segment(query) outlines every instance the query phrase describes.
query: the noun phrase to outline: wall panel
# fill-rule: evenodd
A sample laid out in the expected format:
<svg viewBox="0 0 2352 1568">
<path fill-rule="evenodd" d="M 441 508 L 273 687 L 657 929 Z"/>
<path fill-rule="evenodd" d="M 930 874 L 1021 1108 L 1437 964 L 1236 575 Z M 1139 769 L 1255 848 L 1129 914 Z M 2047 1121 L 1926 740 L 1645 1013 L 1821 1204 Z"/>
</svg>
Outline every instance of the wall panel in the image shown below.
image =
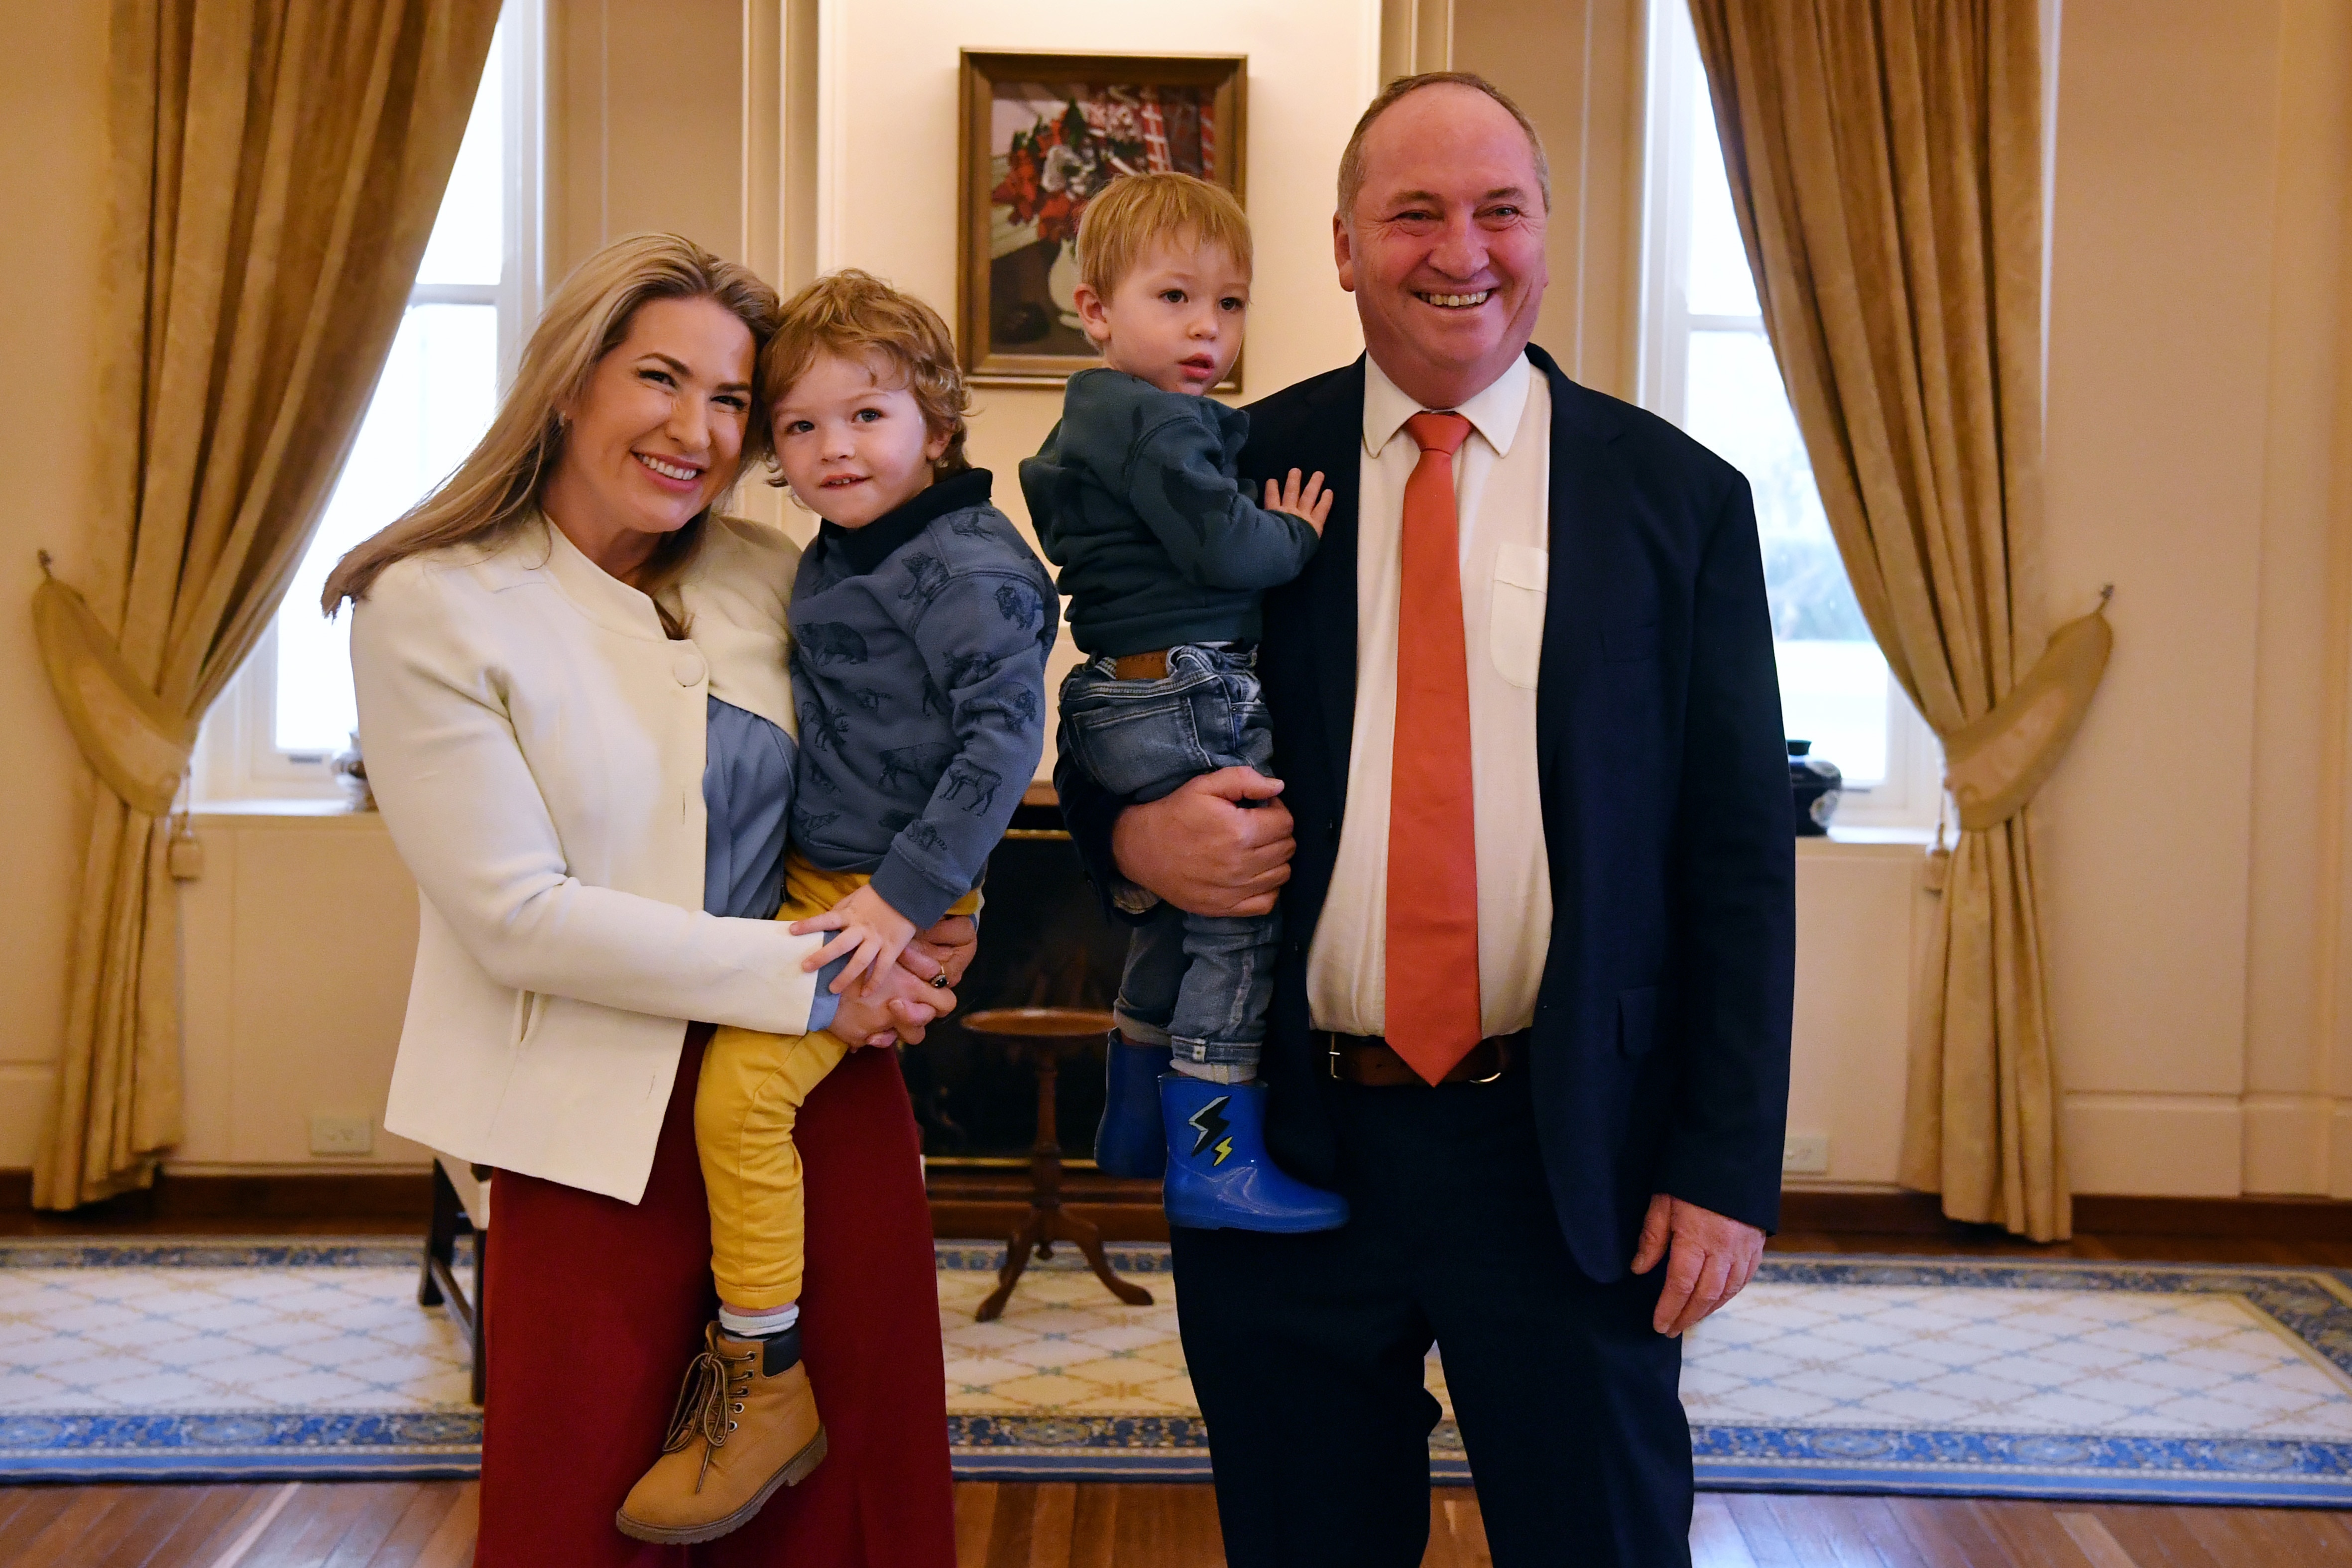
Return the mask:
<svg viewBox="0 0 2352 1568">
<path fill-rule="evenodd" d="M 0 818 L 9 828 L 8 894 L 0 907 L 0 1165 L 27 1165 L 49 1107 L 51 1074 L 64 1027 L 68 967 L 92 783 L 48 690 L 27 608 L 41 574 L 36 552 L 48 550 L 58 575 L 87 589 L 93 580 L 84 526 L 93 501 L 98 431 L 122 412 L 100 402 L 97 363 L 104 193 L 108 190 L 107 6 L 100 5 L 14 5 L 0 19 L 0 352 L 14 372 L 0 382 L 0 427 L 9 432 L 13 454 L 8 504 L 0 508 Z"/>
</svg>

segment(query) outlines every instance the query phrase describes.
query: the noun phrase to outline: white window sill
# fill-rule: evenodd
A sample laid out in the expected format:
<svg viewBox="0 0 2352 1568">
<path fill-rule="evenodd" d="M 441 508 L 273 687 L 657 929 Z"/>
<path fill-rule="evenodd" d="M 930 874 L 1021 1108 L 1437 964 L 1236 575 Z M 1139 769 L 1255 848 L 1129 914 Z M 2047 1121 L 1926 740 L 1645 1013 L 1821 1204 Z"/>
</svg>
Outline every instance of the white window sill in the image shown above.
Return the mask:
<svg viewBox="0 0 2352 1568">
<path fill-rule="evenodd" d="M 249 825 L 258 820 L 301 820 L 327 826 L 341 823 L 355 827 L 381 827 L 381 815 L 373 810 L 355 810 L 342 798 L 288 797 L 196 802 L 188 813 L 199 831 L 208 824 L 219 826 Z"/>
<path fill-rule="evenodd" d="M 1843 858 L 1915 858 L 1933 845 L 1936 833 L 1932 827 L 1901 826 L 1843 826 L 1832 823 L 1828 837 L 1801 837 L 1794 840 L 1800 857 L 1825 856 Z"/>
</svg>

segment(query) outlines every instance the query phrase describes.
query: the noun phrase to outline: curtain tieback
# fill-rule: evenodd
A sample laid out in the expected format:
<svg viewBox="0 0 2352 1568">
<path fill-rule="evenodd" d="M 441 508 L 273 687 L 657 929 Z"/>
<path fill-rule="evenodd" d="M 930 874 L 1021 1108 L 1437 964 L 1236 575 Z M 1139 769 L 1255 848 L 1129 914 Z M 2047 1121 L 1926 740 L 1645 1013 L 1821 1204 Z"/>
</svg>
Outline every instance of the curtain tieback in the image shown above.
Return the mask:
<svg viewBox="0 0 2352 1568">
<path fill-rule="evenodd" d="M 131 808 L 158 818 L 169 812 L 191 759 L 197 725 L 151 692 L 122 658 L 116 642 L 76 590 L 47 575 L 34 594 L 36 630 L 53 691 L 82 753 L 105 784 Z"/>
<path fill-rule="evenodd" d="M 2037 663 L 1989 713 L 1944 737 L 1947 762 L 1946 786 L 1955 800 L 1963 831 L 1985 831 L 2008 820 L 2024 807 L 2051 774 L 2083 721 L 2103 675 L 2113 643 L 2113 630 L 2100 608 L 2058 627 Z"/>
</svg>

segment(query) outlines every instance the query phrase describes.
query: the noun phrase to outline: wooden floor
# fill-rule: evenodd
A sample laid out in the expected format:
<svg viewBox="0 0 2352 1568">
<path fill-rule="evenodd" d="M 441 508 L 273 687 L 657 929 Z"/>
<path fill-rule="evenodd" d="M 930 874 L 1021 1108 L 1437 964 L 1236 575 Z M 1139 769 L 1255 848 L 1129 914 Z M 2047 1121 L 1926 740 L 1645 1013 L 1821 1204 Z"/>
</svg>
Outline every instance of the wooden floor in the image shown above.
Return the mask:
<svg viewBox="0 0 2352 1568">
<path fill-rule="evenodd" d="M 2352 1525 L 2343 1515 L 2305 1511 L 1750 1494 L 1702 1494 L 1692 1535 L 1696 1568 L 2352 1568 Z M 477 1498 L 473 1482 L 20 1488 L 0 1494 L 0 1568 L 464 1568 L 472 1562 Z M 957 1487 L 958 1568 L 1221 1568 L 1213 1498 L 1204 1486 L 966 1484 Z M 1448 1487 L 1433 1493 L 1426 1568 L 1481 1568 L 1491 1563 L 1474 1494 Z"/>
<path fill-rule="evenodd" d="M 1699 1498 L 1692 1543 L 1698 1568 L 2352 1568 L 2352 1514 L 2302 1510 L 1708 1493 Z M 0 1490 L 0 1568 L 466 1568 L 473 1557 L 477 1493 L 471 1482 L 12 1488 Z M 1213 1494 L 1206 1486 L 962 1484 L 956 1489 L 958 1568 L 1216 1568 L 1222 1564 Z M 2105 1260 L 2352 1265 L 2352 1243 L 2163 1236 L 2092 1236 L 2047 1248 L 1957 1226 L 1938 1236 L 1790 1233 L 1775 1238 L 1772 1251 L 2051 1257 Z M 1426 1568 L 1470 1568 L 1490 1563 L 1475 1497 L 1468 1488 L 1434 1491 Z"/>
</svg>

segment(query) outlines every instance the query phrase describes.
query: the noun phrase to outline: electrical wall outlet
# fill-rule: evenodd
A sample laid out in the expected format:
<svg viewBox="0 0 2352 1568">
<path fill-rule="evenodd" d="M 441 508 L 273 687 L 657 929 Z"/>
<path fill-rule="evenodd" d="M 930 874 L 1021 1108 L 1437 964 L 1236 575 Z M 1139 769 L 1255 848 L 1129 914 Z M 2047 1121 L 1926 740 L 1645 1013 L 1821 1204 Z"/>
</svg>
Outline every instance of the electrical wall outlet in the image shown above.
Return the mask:
<svg viewBox="0 0 2352 1568">
<path fill-rule="evenodd" d="M 370 1153 L 373 1148 L 373 1118 L 314 1114 L 310 1119 L 310 1147 L 312 1153 L 318 1155 L 362 1155 Z"/>
<path fill-rule="evenodd" d="M 1830 1168 L 1830 1139 L 1824 1135 L 1792 1135 L 1785 1137 L 1782 1167 L 1784 1174 L 1825 1175 Z"/>
</svg>

